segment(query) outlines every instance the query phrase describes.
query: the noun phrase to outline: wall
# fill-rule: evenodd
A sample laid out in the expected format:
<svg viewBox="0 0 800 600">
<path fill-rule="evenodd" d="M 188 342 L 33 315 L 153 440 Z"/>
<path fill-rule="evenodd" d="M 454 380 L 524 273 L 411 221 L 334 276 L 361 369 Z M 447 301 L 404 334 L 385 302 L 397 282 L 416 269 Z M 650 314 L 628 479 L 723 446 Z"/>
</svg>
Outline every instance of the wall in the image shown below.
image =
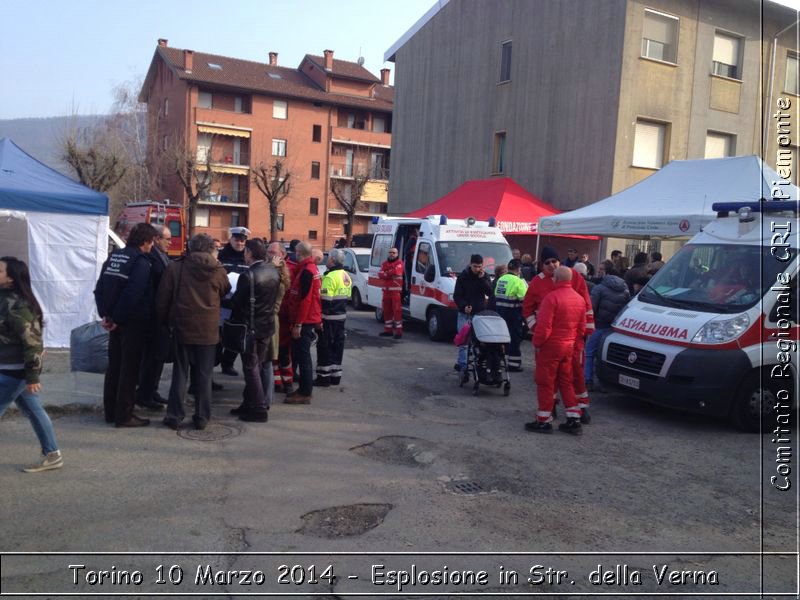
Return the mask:
<svg viewBox="0 0 800 600">
<path fill-rule="evenodd" d="M 396 53 L 396 87 L 390 196 L 390 213 L 405 213 L 437 199 L 466 180 L 490 177 L 495 131 L 507 131 L 507 175 L 558 208 L 569 209 L 587 204 L 610 193 L 613 155 L 609 151 L 615 140 L 625 0 L 558 0 L 498 0 L 494 2 L 463 0 L 450 2 Z M 502 41 L 512 39 L 512 81 L 498 84 Z"/>
</svg>

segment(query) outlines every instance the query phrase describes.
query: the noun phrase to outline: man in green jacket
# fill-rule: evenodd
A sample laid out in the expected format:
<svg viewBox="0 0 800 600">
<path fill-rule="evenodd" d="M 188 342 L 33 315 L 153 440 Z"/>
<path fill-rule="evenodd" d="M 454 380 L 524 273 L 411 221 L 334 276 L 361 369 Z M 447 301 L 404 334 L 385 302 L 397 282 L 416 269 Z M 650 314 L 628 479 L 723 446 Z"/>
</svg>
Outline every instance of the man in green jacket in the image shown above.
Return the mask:
<svg viewBox="0 0 800 600">
<path fill-rule="evenodd" d="M 510 371 L 521 372 L 522 368 L 520 345 L 523 333 L 522 303 L 528 288 L 526 281 L 520 277 L 521 265 L 520 259 L 512 259 L 508 264 L 508 272 L 497 280 L 495 288 L 495 306 L 498 313 L 505 321 L 509 329 L 510 339 L 507 357 Z"/>
</svg>

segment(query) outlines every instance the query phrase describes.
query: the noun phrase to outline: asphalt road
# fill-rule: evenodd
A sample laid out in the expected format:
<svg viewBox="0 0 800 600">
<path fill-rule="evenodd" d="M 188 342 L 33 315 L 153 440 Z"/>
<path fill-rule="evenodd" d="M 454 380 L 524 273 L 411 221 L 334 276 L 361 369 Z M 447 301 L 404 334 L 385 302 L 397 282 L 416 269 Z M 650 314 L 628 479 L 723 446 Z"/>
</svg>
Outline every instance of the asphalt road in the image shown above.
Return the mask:
<svg viewBox="0 0 800 600">
<path fill-rule="evenodd" d="M 764 552 L 796 552 L 796 489 L 781 494 L 769 486 L 775 455 L 769 436 L 741 434 L 725 424 L 665 410 L 617 394 L 593 394 L 593 419 L 582 436 L 530 434 L 522 430 L 535 408 L 529 343 L 524 348 L 525 373 L 512 374 L 511 396 L 487 388 L 477 397 L 458 385 L 453 345 L 429 342 L 422 326 L 410 325 L 402 342 L 377 337 L 381 329 L 369 312 L 350 314 L 342 386 L 316 390 L 311 406 L 274 405 L 267 424 L 243 424 L 227 413 L 240 402 L 242 382 L 218 375 L 226 390 L 215 395 L 214 422 L 199 440 L 190 428 L 176 433 L 159 425 L 122 431 L 106 426 L 98 410 L 100 377 L 78 379 L 51 374 L 56 389 L 78 386 L 82 401 L 53 417 L 66 465 L 62 470 L 32 475 L 20 473 L 19 467 L 35 459 L 38 447 L 27 420 L 11 414 L 0 422 L 3 452 L 0 459 L 1 593 L 100 594 L 194 593 L 206 597 L 261 593 L 315 597 L 407 597 L 414 592 L 445 598 L 448 592 L 606 594 L 631 597 L 648 593 L 763 593 L 794 592 L 797 587 L 797 556 L 758 555 Z M 11 555 L 31 552 L 141 552 L 136 555 Z M 301 553 L 367 552 L 371 555 Z"/>
</svg>

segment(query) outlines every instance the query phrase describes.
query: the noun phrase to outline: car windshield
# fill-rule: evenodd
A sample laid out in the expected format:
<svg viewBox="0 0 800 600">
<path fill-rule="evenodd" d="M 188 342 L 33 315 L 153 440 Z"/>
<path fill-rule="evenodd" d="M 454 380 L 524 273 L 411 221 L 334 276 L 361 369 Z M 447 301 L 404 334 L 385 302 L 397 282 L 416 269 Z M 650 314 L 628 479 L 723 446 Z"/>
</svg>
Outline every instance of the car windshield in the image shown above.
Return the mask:
<svg viewBox="0 0 800 600">
<path fill-rule="evenodd" d="M 439 264 L 440 274 L 446 276 L 451 274 L 456 275 L 470 264 L 470 259 L 473 254 L 479 254 L 483 257 L 485 271 L 492 276 L 496 264 L 507 264 L 512 258 L 511 248 L 507 244 L 491 242 L 459 242 L 436 242 L 436 252 Z"/>
<path fill-rule="evenodd" d="M 790 260 L 783 262 L 772 256 L 768 247 L 701 244 L 691 244 L 685 246 L 663 267 L 657 272 L 639 294 L 638 299 L 646 303 L 716 313 L 735 313 L 744 311 L 755 305 L 775 282 L 777 277 L 796 256 L 796 249 L 790 249 Z"/>
<path fill-rule="evenodd" d="M 358 270 L 362 272 L 366 272 L 369 270 L 370 254 L 355 254 L 358 265 Z"/>
</svg>

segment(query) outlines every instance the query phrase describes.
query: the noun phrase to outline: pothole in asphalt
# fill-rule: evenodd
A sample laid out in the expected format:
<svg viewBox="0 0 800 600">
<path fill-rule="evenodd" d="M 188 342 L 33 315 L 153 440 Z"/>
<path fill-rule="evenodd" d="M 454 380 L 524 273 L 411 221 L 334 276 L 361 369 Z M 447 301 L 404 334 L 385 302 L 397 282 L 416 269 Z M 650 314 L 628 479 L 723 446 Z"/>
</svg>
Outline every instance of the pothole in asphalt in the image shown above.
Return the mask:
<svg viewBox="0 0 800 600">
<path fill-rule="evenodd" d="M 312 511 L 301 516 L 304 524 L 298 531 L 299 533 L 331 538 L 360 535 L 378 526 L 383 522 L 393 505 L 376 503 L 374 504 L 356 504 L 333 507 Z"/>
<path fill-rule="evenodd" d="M 361 456 L 384 463 L 397 465 L 424 468 L 428 466 L 436 460 L 435 444 L 424 439 L 404 436 L 383 436 L 369 443 L 351 448 L 351 451 Z"/>
<path fill-rule="evenodd" d="M 238 436 L 242 433 L 242 428 L 236 424 L 214 423 L 213 422 L 208 424 L 206 428 L 202 430 L 190 428 L 180 428 L 177 432 L 178 436 L 190 440 L 207 442 L 218 441 Z"/>
</svg>

